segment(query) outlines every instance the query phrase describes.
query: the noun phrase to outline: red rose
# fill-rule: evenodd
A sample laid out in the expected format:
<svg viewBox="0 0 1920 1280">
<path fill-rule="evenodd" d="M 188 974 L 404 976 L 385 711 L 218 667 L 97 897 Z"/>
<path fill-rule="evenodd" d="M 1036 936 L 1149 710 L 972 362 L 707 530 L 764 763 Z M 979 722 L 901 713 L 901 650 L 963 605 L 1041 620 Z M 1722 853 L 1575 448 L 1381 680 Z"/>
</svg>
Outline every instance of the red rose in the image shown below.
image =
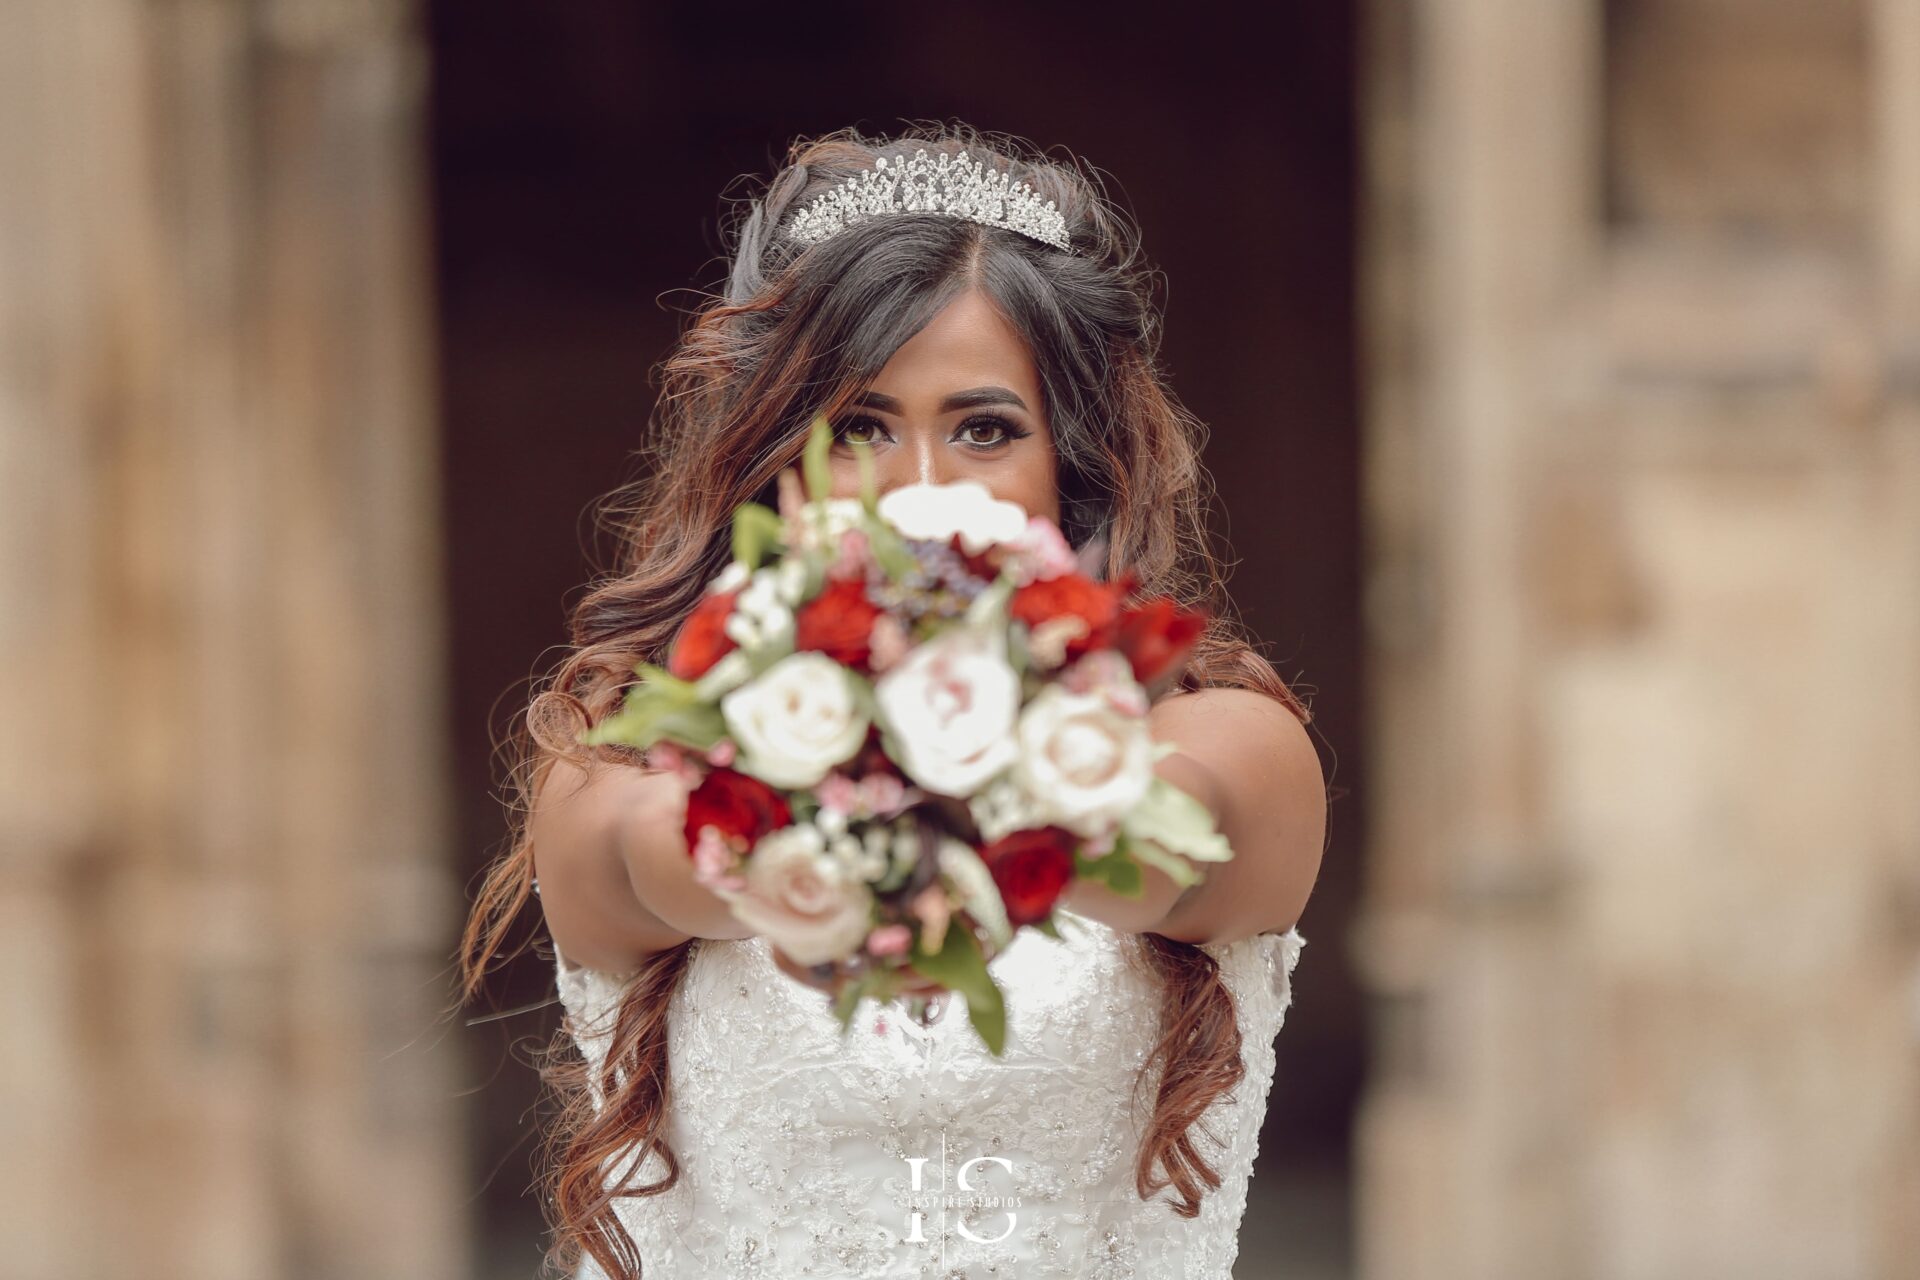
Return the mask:
<svg viewBox="0 0 1920 1280">
<path fill-rule="evenodd" d="M 1203 634 L 1209 621 L 1206 613 L 1181 607 L 1169 598 L 1160 597 L 1123 611 L 1116 628 L 1115 644 L 1129 659 L 1136 680 L 1143 684 L 1151 683 L 1185 654 Z"/>
<path fill-rule="evenodd" d="M 863 669 L 870 658 L 870 637 L 874 623 L 883 611 L 868 599 L 863 582 L 855 580 L 840 580 L 829 583 L 821 593 L 798 609 L 795 616 L 795 649 L 801 651 L 816 650 L 844 665 Z"/>
<path fill-rule="evenodd" d="M 670 674 L 685 680 L 697 679 L 737 645 L 725 632 L 724 627 L 738 591 L 707 594 L 686 618 L 675 638 L 667 665 Z"/>
<path fill-rule="evenodd" d="M 704 826 L 716 827 L 723 840 L 746 853 L 761 837 L 792 822 L 790 808 L 781 794 L 760 780 L 728 768 L 714 766 L 688 796 L 683 832 L 690 854 Z"/>
<path fill-rule="evenodd" d="M 1014 925 L 1030 924 L 1046 918 L 1074 874 L 1074 852 L 1078 837 L 1057 825 L 1014 831 L 980 849 L 980 855 L 989 868 Z"/>
<path fill-rule="evenodd" d="M 1034 628 L 1047 621 L 1063 617 L 1077 617 L 1087 624 L 1087 631 L 1066 644 L 1065 655 L 1069 661 L 1091 650 L 1109 645 L 1120 618 L 1120 606 L 1126 592 L 1126 581 L 1098 582 L 1079 573 L 1066 573 L 1050 579 L 1037 580 L 1015 589 L 1010 602 L 1011 617 Z"/>
</svg>

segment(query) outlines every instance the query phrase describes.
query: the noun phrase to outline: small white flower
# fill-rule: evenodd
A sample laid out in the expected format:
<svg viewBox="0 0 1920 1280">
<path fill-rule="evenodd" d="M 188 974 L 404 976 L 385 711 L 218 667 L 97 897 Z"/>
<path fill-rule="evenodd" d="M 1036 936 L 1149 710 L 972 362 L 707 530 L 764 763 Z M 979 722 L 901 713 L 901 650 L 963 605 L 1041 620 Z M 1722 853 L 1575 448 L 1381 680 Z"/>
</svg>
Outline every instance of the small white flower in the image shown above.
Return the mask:
<svg viewBox="0 0 1920 1280">
<path fill-rule="evenodd" d="M 724 626 L 725 633 L 742 648 L 751 649 L 775 643 L 790 643 L 795 624 L 793 611 L 788 601 L 783 598 L 777 568 L 768 566 L 755 571 L 737 596 Z"/>
<path fill-rule="evenodd" d="M 856 878 L 865 879 L 858 871 L 863 858 L 863 848 L 858 838 L 845 831 L 835 834 L 823 830 L 826 840 L 826 853 Z"/>
<path fill-rule="evenodd" d="M 858 498 L 831 498 L 802 506 L 789 522 L 789 534 L 798 550 L 815 550 L 836 545 L 846 531 L 859 526 L 863 519 L 864 505 Z"/>
<path fill-rule="evenodd" d="M 1042 806 L 1026 793 L 1024 788 L 1009 775 L 993 779 L 968 800 L 969 811 L 983 841 L 990 843 L 1013 831 L 1048 825 L 1049 818 Z"/>
<path fill-rule="evenodd" d="M 878 707 L 903 771 L 924 789 L 949 796 L 966 796 L 1012 763 L 1018 750 L 1012 732 L 1019 716 L 1020 680 L 1004 656 L 1004 637 L 968 627 L 953 627 L 914 648 L 883 674 L 875 687 Z"/>
<path fill-rule="evenodd" d="M 808 566 L 803 558 L 795 556 L 782 559 L 773 569 L 774 589 L 780 601 L 791 608 L 802 603 L 808 576 Z"/>
<path fill-rule="evenodd" d="M 888 860 L 884 846 L 876 849 L 865 834 L 844 833 L 837 836 L 830 836 L 828 842 L 829 853 L 854 877 L 863 882 L 877 881 L 887 872 Z"/>
<path fill-rule="evenodd" d="M 1020 539 L 1027 531 L 1028 513 L 1018 503 L 994 498 L 986 486 L 978 481 L 965 480 L 939 484 L 917 483 L 895 488 L 878 498 L 878 513 L 907 538 L 945 542 L 958 533 L 967 552 L 976 554 L 995 544 Z"/>
<path fill-rule="evenodd" d="M 738 768 L 776 787 L 810 787 L 820 782 L 832 767 L 852 757 L 865 741 L 870 722 L 849 672 L 822 653 L 805 651 L 785 656 L 754 679 L 724 695 L 720 704 L 723 718 L 741 753 Z"/>
<path fill-rule="evenodd" d="M 905 873 L 917 860 L 921 847 L 918 833 L 911 824 L 904 823 L 893 826 L 889 833 L 889 841 L 892 866 L 895 871 Z"/>
<path fill-rule="evenodd" d="M 729 902 L 736 917 L 802 965 L 826 963 L 851 955 L 865 939 L 871 923 L 873 897 L 863 882 L 827 852 L 825 837 L 812 825 L 798 824 L 776 830 L 760 840 L 744 863 L 744 889 L 716 889 L 717 894 Z"/>
<path fill-rule="evenodd" d="M 719 594 L 738 589 L 747 583 L 751 575 L 750 571 L 742 561 L 730 560 L 725 568 L 707 585 L 706 594 Z"/>
<path fill-rule="evenodd" d="M 863 846 L 863 869 L 871 870 L 868 879 L 877 880 L 886 876 L 892 864 L 894 833 L 890 827 L 874 825 L 866 828 L 861 835 Z"/>
<path fill-rule="evenodd" d="M 822 805 L 814 818 L 814 824 L 831 840 L 843 837 L 847 834 L 849 826 L 848 816 L 845 812 Z"/>
<path fill-rule="evenodd" d="M 1154 744 L 1146 718 L 1125 712 L 1103 693 L 1076 693 L 1056 684 L 1042 689 L 1022 714 L 1018 730 L 1018 759 L 1013 771 L 1025 792 L 1050 821 L 1084 836 L 1096 836 L 1139 803 L 1153 780 Z"/>
</svg>

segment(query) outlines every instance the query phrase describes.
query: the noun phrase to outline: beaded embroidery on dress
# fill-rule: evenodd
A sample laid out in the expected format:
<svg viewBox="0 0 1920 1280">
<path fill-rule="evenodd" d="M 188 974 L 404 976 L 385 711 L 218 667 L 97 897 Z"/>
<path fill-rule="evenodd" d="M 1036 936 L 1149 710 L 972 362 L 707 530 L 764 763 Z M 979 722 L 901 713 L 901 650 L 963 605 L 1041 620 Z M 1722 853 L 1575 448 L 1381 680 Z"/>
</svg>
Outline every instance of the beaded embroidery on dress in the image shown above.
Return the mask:
<svg viewBox="0 0 1920 1280">
<path fill-rule="evenodd" d="M 1291 975 L 1305 942 L 1296 929 L 1203 948 L 1216 958 L 1239 1015 L 1246 1073 L 1238 1088 L 1205 1113 L 1200 1126 L 1224 1145 L 1198 1144 L 1222 1178 L 1191 1221 L 1172 1212 L 1169 1189 L 1143 1202 L 1134 1188 L 1134 1157 L 1154 1096 L 1150 1078 L 1132 1103 L 1135 1074 L 1156 1036 L 1159 982 L 1124 954 L 1125 935 L 1061 908 L 1061 940 L 1027 929 L 989 965 L 1008 1002 L 1006 1054 L 993 1059 L 968 1023 L 964 996 L 952 995 L 928 1028 L 911 1021 L 902 1005 L 864 1005 L 844 1039 L 824 996 L 778 971 L 764 939 L 700 940 L 669 1008 L 670 1094 L 667 1137 L 681 1161 L 681 1180 L 665 1194 L 616 1201 L 643 1260 L 645 1280 L 938 1277 L 944 1280 L 1123 1279 L 1230 1280 L 1253 1162 L 1275 1070 L 1275 1040 L 1291 1002 Z M 596 1072 L 603 1065 L 624 979 L 575 966 L 556 954 L 559 992 L 575 1042 Z M 577 1280 L 604 1280 L 590 1257 L 583 1259 Z M 659 1157 L 651 1154 L 639 1173 L 648 1182 L 660 1175 Z"/>
</svg>

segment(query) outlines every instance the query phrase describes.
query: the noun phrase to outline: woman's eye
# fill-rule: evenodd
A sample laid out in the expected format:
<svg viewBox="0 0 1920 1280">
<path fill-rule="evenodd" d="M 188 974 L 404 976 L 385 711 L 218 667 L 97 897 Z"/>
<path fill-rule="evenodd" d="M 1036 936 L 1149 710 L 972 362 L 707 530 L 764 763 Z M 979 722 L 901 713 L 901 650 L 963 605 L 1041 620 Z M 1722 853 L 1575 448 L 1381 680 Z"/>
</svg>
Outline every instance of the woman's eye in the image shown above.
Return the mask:
<svg viewBox="0 0 1920 1280">
<path fill-rule="evenodd" d="M 956 431 L 953 441 L 978 450 L 998 448 L 1030 434 L 1027 430 L 1003 418 L 991 414 L 968 419 Z M 876 445 L 890 438 L 883 425 L 874 418 L 863 416 L 847 420 L 837 429 L 836 442 L 843 445 L 860 443 Z"/>
<path fill-rule="evenodd" d="M 1029 435 L 1027 431 L 1000 417 L 986 416 L 970 419 L 960 427 L 959 433 L 966 443 L 979 447 L 997 446 Z M 998 433 L 997 437 L 981 439 L 976 432 Z"/>
<path fill-rule="evenodd" d="M 870 418 L 855 418 L 842 425 L 838 434 L 839 442 L 876 444 L 879 437 L 859 434 L 864 431 L 877 430 L 880 424 Z"/>
</svg>

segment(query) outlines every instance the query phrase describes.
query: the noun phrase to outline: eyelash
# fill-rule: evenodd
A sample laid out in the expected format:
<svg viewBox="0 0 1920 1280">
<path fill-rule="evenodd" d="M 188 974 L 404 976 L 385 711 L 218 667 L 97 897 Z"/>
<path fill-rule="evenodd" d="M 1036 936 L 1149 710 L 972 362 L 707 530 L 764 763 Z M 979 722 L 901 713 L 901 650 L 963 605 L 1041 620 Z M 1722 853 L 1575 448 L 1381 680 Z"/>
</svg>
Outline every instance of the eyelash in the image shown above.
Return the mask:
<svg viewBox="0 0 1920 1280">
<path fill-rule="evenodd" d="M 964 433 L 977 427 L 998 426 L 1003 432 L 1002 438 L 990 444 L 971 444 L 967 447 L 982 452 L 999 448 L 1032 435 L 1030 431 L 1003 417 L 992 414 L 983 414 L 967 418 L 957 429 L 957 433 Z M 841 442 L 841 433 L 855 426 L 870 425 L 884 433 L 885 427 L 876 419 L 867 415 L 860 415 L 843 422 L 836 432 L 836 442 Z"/>
</svg>

